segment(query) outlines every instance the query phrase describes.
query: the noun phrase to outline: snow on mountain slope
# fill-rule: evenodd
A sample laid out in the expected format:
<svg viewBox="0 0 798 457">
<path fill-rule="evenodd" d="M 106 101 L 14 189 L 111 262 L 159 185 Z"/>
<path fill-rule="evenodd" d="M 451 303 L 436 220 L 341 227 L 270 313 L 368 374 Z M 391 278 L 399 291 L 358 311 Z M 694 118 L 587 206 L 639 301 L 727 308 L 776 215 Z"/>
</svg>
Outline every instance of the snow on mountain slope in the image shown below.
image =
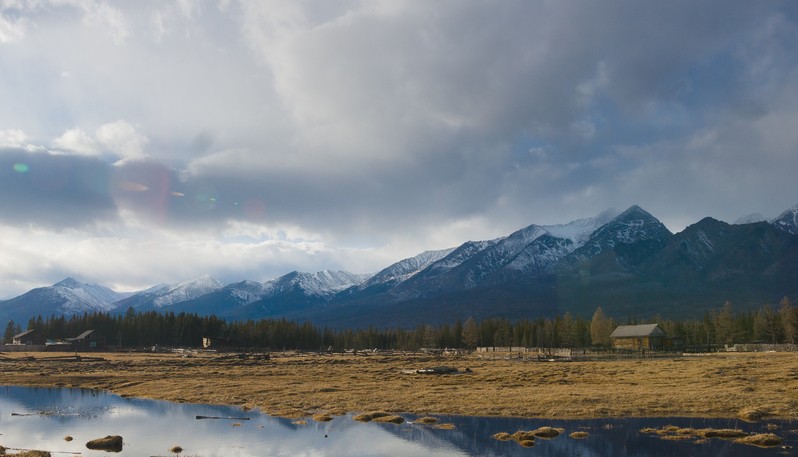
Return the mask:
<svg viewBox="0 0 798 457">
<path fill-rule="evenodd" d="M 368 277 L 367 275 L 356 274 L 344 271 L 337 271 L 326 270 L 314 273 L 304 273 L 295 271 L 274 280 L 266 282 L 264 286 L 271 291 L 265 296 L 274 296 L 291 291 L 299 290 L 305 295 L 309 296 L 324 297 L 329 297 L 343 290 L 360 283 Z"/>
<path fill-rule="evenodd" d="M 781 230 L 794 235 L 798 234 L 798 205 L 796 205 L 791 208 L 786 210 L 770 222 L 775 227 Z"/>
<path fill-rule="evenodd" d="M 261 283 L 254 281 L 247 280 L 227 285 L 222 290 L 228 292 L 230 296 L 237 298 L 241 304 L 246 304 L 251 303 L 260 299 L 272 292 L 273 288 Z"/>
<path fill-rule="evenodd" d="M 192 280 L 184 281 L 169 287 L 159 289 L 152 293 L 151 303 L 153 307 L 158 308 L 166 307 L 181 302 L 196 298 L 220 289 L 224 286 L 219 281 L 208 275 L 206 275 Z"/>
<path fill-rule="evenodd" d="M 410 258 L 404 259 L 385 268 L 358 285 L 358 289 L 362 290 L 379 284 L 396 283 L 403 281 L 417 273 L 433 263 L 442 259 L 451 253 L 455 248 L 431 251 L 425 251 L 418 255 Z"/>
<path fill-rule="evenodd" d="M 614 247 L 619 244 L 628 244 L 646 240 L 665 240 L 673 234 L 656 218 L 638 206 L 634 205 L 593 232 L 585 243 L 574 252 L 580 258 L 591 258 L 606 250 Z"/>
<path fill-rule="evenodd" d="M 62 301 L 59 307 L 64 314 L 81 314 L 85 312 L 100 311 L 108 311 L 114 308 L 113 303 L 130 295 L 116 292 L 106 287 L 95 284 L 82 283 L 72 278 L 67 278 L 50 287 L 52 293 L 61 298 Z"/>
</svg>

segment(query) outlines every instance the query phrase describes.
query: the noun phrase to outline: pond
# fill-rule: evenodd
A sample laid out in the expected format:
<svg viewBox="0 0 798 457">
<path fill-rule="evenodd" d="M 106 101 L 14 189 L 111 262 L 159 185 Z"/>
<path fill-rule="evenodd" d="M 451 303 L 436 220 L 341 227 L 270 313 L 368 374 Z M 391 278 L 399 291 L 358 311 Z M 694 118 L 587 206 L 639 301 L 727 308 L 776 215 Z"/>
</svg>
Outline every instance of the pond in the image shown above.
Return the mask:
<svg viewBox="0 0 798 457">
<path fill-rule="evenodd" d="M 399 456 L 418 455 L 448 457 L 461 456 L 726 456 L 765 456 L 798 455 L 798 421 L 771 421 L 751 424 L 737 420 L 720 420 L 677 418 L 602 420 L 543 420 L 448 416 L 438 416 L 440 423 L 453 424 L 453 429 L 407 422 L 398 425 L 389 423 L 361 423 L 348 416 L 337 417 L 328 422 L 316 422 L 309 418 L 304 424 L 230 407 L 207 405 L 183 404 L 128 398 L 91 390 L 0 387 L 0 444 L 12 452 L 16 449 L 37 449 L 50 451 L 53 456 L 67 455 L 176 456 L 170 450 L 177 445 L 183 449 L 179 456 L 223 457 L 306 456 Z M 668 425 L 684 428 L 739 428 L 751 433 L 774 432 L 784 441 L 777 447 L 762 448 L 736 443 L 728 439 L 682 440 L 662 440 L 658 434 L 641 432 L 645 427 L 660 429 Z M 536 439 L 533 447 L 526 448 L 513 441 L 499 441 L 492 437 L 495 433 L 537 429 L 543 425 L 565 429 L 562 434 L 552 439 Z M 88 441 L 107 435 L 121 435 L 125 441 L 120 453 L 90 450 L 85 446 Z M 577 439 L 568 436 L 575 431 L 587 432 L 587 438 Z M 197 419 L 198 415 L 220 419 Z M 410 422 L 417 416 L 403 415 Z"/>
</svg>

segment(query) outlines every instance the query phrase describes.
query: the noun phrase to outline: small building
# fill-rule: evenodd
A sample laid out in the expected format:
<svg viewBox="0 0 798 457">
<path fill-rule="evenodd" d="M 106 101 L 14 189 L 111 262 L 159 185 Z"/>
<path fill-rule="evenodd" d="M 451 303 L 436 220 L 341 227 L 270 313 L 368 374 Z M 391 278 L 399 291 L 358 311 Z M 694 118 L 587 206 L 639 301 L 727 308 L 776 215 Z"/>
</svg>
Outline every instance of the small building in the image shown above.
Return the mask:
<svg viewBox="0 0 798 457">
<path fill-rule="evenodd" d="M 623 349 L 639 351 L 644 350 L 660 350 L 666 348 L 668 336 L 657 324 L 645 324 L 643 325 L 622 325 L 617 327 L 610 336 L 613 341 L 613 347 L 617 349 Z"/>
<path fill-rule="evenodd" d="M 237 344 L 236 340 L 232 338 L 212 337 L 202 337 L 202 345 L 203 349 L 211 350 L 215 350 L 218 352 L 233 352 L 237 350 Z"/>
<path fill-rule="evenodd" d="M 12 345 L 20 345 L 33 346 L 44 345 L 46 342 L 46 338 L 34 329 L 30 329 L 15 335 L 12 338 Z"/>
<path fill-rule="evenodd" d="M 105 344 L 99 337 L 93 328 L 92 330 L 87 330 L 75 337 L 71 338 L 64 339 L 73 346 L 71 348 L 77 351 L 82 350 L 82 351 L 102 349 Z"/>
</svg>

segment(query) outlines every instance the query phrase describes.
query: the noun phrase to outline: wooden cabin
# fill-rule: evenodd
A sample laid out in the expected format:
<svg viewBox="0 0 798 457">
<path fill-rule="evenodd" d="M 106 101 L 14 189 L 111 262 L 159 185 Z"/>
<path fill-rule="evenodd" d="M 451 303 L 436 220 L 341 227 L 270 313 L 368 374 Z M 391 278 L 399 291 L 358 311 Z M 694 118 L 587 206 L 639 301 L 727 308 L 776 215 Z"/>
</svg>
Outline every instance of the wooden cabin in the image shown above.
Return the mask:
<svg viewBox="0 0 798 457">
<path fill-rule="evenodd" d="M 34 329 L 30 329 L 15 335 L 12 338 L 12 345 L 22 345 L 29 346 L 44 345 L 46 341 L 46 338 Z"/>
<path fill-rule="evenodd" d="M 617 327 L 610 336 L 613 341 L 613 347 L 617 349 L 622 349 L 639 351 L 644 350 L 661 350 L 666 348 L 668 336 L 657 324 L 645 324 L 643 325 L 622 325 Z"/>
<path fill-rule="evenodd" d="M 85 351 L 102 349 L 105 345 L 103 340 L 102 340 L 93 329 L 91 330 L 87 330 L 75 337 L 71 338 L 66 338 L 67 342 L 71 343 L 73 349 L 77 351 L 80 350 Z"/>
</svg>

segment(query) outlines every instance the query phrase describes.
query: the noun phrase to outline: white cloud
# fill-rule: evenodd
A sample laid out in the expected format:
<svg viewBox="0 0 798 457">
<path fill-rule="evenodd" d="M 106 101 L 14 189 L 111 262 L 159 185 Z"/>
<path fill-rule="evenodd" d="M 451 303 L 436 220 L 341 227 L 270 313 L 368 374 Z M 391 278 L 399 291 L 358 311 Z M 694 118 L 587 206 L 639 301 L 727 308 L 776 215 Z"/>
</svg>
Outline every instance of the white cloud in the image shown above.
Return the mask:
<svg viewBox="0 0 798 457">
<path fill-rule="evenodd" d="M 56 148 L 74 152 L 79 154 L 90 155 L 96 155 L 98 152 L 97 141 L 79 128 L 77 128 L 68 130 L 63 134 L 54 140 L 53 144 Z"/>
<path fill-rule="evenodd" d="M 144 156 L 144 148 L 149 141 L 146 137 L 138 132 L 135 127 L 123 120 L 120 120 L 115 122 L 102 125 L 97 130 L 95 135 L 96 141 L 106 149 L 119 155 L 124 158 L 134 158 Z"/>
<path fill-rule="evenodd" d="M 8 129 L 6 130 L 0 130 L 0 147 L 13 148 L 24 148 L 27 144 L 27 135 L 22 130 L 16 129 Z"/>
</svg>

